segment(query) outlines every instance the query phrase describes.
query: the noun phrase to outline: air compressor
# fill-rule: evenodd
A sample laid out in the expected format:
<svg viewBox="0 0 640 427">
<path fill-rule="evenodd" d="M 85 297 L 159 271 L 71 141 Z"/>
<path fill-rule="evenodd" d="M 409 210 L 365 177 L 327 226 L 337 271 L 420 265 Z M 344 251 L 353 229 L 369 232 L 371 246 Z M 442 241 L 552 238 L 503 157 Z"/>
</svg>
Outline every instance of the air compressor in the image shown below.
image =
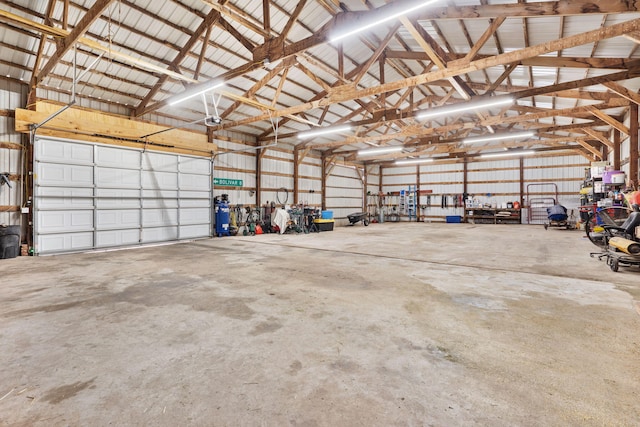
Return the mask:
<svg viewBox="0 0 640 427">
<path fill-rule="evenodd" d="M 214 199 L 215 227 L 215 234 L 219 237 L 226 236 L 230 236 L 230 210 L 229 205 L 228 194 L 223 194 L 220 196 L 216 196 Z"/>
</svg>

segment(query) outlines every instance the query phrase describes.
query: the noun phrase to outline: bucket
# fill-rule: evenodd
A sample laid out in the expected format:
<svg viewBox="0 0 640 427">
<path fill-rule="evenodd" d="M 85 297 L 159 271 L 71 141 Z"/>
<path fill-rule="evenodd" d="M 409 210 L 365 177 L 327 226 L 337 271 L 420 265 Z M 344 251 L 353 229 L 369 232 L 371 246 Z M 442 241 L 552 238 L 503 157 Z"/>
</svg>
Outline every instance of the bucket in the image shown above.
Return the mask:
<svg viewBox="0 0 640 427">
<path fill-rule="evenodd" d="M 11 226 L 0 226 L 0 259 L 4 259 L 13 258 L 17 257 L 20 249 L 20 225 L 13 225 Z"/>
</svg>

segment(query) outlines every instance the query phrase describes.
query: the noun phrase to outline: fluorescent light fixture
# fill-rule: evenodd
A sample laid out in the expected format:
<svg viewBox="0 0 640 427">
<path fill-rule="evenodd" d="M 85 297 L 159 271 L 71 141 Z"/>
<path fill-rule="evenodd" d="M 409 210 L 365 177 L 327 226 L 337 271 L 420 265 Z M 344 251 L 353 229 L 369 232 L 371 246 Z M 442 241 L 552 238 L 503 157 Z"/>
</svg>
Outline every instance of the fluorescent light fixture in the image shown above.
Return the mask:
<svg viewBox="0 0 640 427">
<path fill-rule="evenodd" d="M 502 140 L 517 139 L 526 138 L 534 136 L 535 132 L 526 131 L 528 132 L 517 132 L 511 133 L 490 135 L 470 138 L 465 138 L 462 142 L 466 144 L 484 142 L 490 142 Z"/>
<path fill-rule="evenodd" d="M 351 36 L 360 32 L 368 30 L 377 26 L 413 12 L 434 3 L 439 0 L 427 0 L 429 1 L 410 2 L 402 9 L 395 13 L 393 13 L 380 19 L 370 23 L 366 23 L 358 28 L 334 35 L 330 37 L 329 42 L 333 43 L 347 37 Z"/>
<path fill-rule="evenodd" d="M 207 92 L 224 86 L 224 83 L 217 82 L 219 83 L 212 83 L 209 87 L 209 85 L 205 88 L 195 92 L 191 92 L 187 91 L 187 93 L 183 96 L 176 99 L 170 102 L 169 105 L 173 106 L 184 101 L 195 97 L 203 94 Z"/>
<path fill-rule="evenodd" d="M 402 151 L 405 148 L 402 146 L 386 146 L 382 147 L 360 150 L 357 152 L 358 156 L 363 156 L 383 154 L 398 152 Z"/>
<path fill-rule="evenodd" d="M 511 105 L 516 100 L 512 97 L 508 96 L 502 97 L 492 97 L 484 99 L 455 104 L 450 106 L 441 107 L 419 113 L 414 118 L 421 120 L 434 118 L 446 115 L 454 114 L 468 111 L 500 106 Z"/>
<path fill-rule="evenodd" d="M 405 165 L 414 164 L 429 163 L 434 161 L 434 159 L 432 158 L 416 158 L 414 159 L 410 159 L 396 160 L 395 163 L 397 165 Z"/>
<path fill-rule="evenodd" d="M 348 126 L 343 126 L 333 127 L 316 130 L 302 132 L 297 135 L 299 139 L 304 139 L 331 134 L 336 133 L 343 132 L 348 130 L 352 127 L 347 125 Z"/>
<path fill-rule="evenodd" d="M 479 157 L 484 158 L 499 158 L 504 157 L 519 156 L 532 155 L 536 152 L 531 150 L 527 151 L 523 151 L 519 150 L 517 151 L 510 151 L 498 153 L 491 153 L 483 154 Z"/>
</svg>

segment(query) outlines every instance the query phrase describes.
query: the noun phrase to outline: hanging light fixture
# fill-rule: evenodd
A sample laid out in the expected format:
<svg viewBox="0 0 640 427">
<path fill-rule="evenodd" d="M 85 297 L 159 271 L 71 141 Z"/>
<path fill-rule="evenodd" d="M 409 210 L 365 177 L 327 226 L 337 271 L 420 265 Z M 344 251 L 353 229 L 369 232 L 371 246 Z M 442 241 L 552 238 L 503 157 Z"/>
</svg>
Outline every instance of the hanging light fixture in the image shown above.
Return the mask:
<svg viewBox="0 0 640 427">
<path fill-rule="evenodd" d="M 509 96 L 499 96 L 473 100 L 468 102 L 460 103 L 448 106 L 436 108 L 419 113 L 414 117 L 419 120 L 431 119 L 447 115 L 488 108 L 493 107 L 510 105 L 514 103 L 515 99 Z"/>
<path fill-rule="evenodd" d="M 358 156 L 368 156 L 372 155 L 385 154 L 397 152 L 401 152 L 404 148 L 403 146 L 386 146 L 384 147 L 380 147 L 368 149 L 362 149 L 357 152 Z"/>
<path fill-rule="evenodd" d="M 466 138 L 461 141 L 465 144 L 477 143 L 482 142 L 490 142 L 502 140 L 517 139 L 529 138 L 535 135 L 535 132 L 529 131 L 524 132 L 516 132 L 512 133 L 498 134 L 483 136 Z"/>
<path fill-rule="evenodd" d="M 432 158 L 416 158 L 414 159 L 408 159 L 396 160 L 394 163 L 397 165 L 405 165 L 414 164 L 429 163 L 434 161 L 434 159 Z"/>
<path fill-rule="evenodd" d="M 211 82 L 211 84 L 205 86 L 207 87 L 194 92 L 187 91 L 184 95 L 174 100 L 169 102 L 169 105 L 173 106 L 189 99 L 193 98 L 224 86 L 224 82 Z"/>
<path fill-rule="evenodd" d="M 493 153 L 481 154 L 480 157 L 483 158 L 494 158 L 509 157 L 522 156 L 531 155 L 535 154 L 535 151 L 531 150 L 526 151 L 520 150 L 513 150 L 515 151 L 510 151 L 498 153 Z"/>
<path fill-rule="evenodd" d="M 300 139 L 306 139 L 319 136 L 323 136 L 335 133 L 345 132 L 351 129 L 351 126 L 345 125 L 347 126 L 342 126 L 326 128 L 314 130 L 307 131 L 298 133 L 297 137 Z"/>
<path fill-rule="evenodd" d="M 372 22 L 367 23 L 366 21 L 357 28 L 336 33 L 330 37 L 329 42 L 333 43 L 356 34 L 376 27 L 382 24 L 411 13 L 425 7 L 437 2 L 439 0 L 429 0 L 425 1 L 421 1 L 405 2 L 400 9 Z"/>
</svg>

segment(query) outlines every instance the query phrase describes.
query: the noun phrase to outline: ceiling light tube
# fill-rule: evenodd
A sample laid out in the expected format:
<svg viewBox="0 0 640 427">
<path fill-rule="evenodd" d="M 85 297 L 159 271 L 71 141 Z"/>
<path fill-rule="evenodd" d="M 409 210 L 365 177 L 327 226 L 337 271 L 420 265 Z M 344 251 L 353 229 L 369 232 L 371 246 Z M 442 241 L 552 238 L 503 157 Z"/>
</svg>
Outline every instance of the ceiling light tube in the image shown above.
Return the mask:
<svg viewBox="0 0 640 427">
<path fill-rule="evenodd" d="M 526 132 L 518 132 L 495 135 L 480 136 L 478 137 L 465 138 L 462 142 L 465 144 L 484 142 L 490 142 L 502 140 L 517 139 L 526 138 L 534 136 L 535 132 L 528 131 Z"/>
<path fill-rule="evenodd" d="M 373 22 L 360 26 L 356 29 L 344 32 L 330 37 L 329 42 L 333 43 L 345 38 L 351 36 L 360 32 L 368 30 L 377 26 L 413 12 L 434 3 L 439 0 L 430 0 L 426 1 L 412 2 L 402 9 L 395 13 L 393 13 Z"/>
<path fill-rule="evenodd" d="M 174 100 L 169 102 L 169 105 L 173 106 L 187 100 L 198 96 L 203 94 L 207 92 L 224 86 L 224 83 L 213 83 L 211 86 L 207 85 L 207 87 L 196 92 L 190 93 L 188 92 L 182 96 Z"/>
<path fill-rule="evenodd" d="M 348 126 L 343 126 L 327 128 L 316 130 L 307 131 L 298 133 L 297 137 L 300 139 L 306 139 L 318 136 L 322 136 L 335 133 L 343 132 L 348 130 L 352 127 L 347 125 Z"/>
<path fill-rule="evenodd" d="M 493 107 L 511 105 L 516 100 L 512 97 L 508 96 L 493 97 L 485 99 L 466 102 L 444 107 L 437 108 L 419 113 L 414 118 L 421 120 L 426 119 L 430 119 L 446 115 L 481 109 Z"/>
<path fill-rule="evenodd" d="M 528 151 L 512 151 L 497 153 L 491 153 L 483 154 L 479 157 L 484 158 L 499 158 L 503 157 L 520 156 L 531 155 L 535 154 L 535 151 L 530 150 Z"/>
<path fill-rule="evenodd" d="M 358 151 L 358 156 L 363 156 L 383 154 L 398 152 L 402 151 L 405 148 L 402 146 L 383 146 L 385 147 L 380 147 L 368 149 L 363 149 Z"/>
<path fill-rule="evenodd" d="M 395 163 L 397 165 L 405 165 L 414 164 L 429 163 L 434 161 L 434 159 L 432 158 L 416 158 L 414 159 L 410 159 L 396 160 Z"/>
</svg>

